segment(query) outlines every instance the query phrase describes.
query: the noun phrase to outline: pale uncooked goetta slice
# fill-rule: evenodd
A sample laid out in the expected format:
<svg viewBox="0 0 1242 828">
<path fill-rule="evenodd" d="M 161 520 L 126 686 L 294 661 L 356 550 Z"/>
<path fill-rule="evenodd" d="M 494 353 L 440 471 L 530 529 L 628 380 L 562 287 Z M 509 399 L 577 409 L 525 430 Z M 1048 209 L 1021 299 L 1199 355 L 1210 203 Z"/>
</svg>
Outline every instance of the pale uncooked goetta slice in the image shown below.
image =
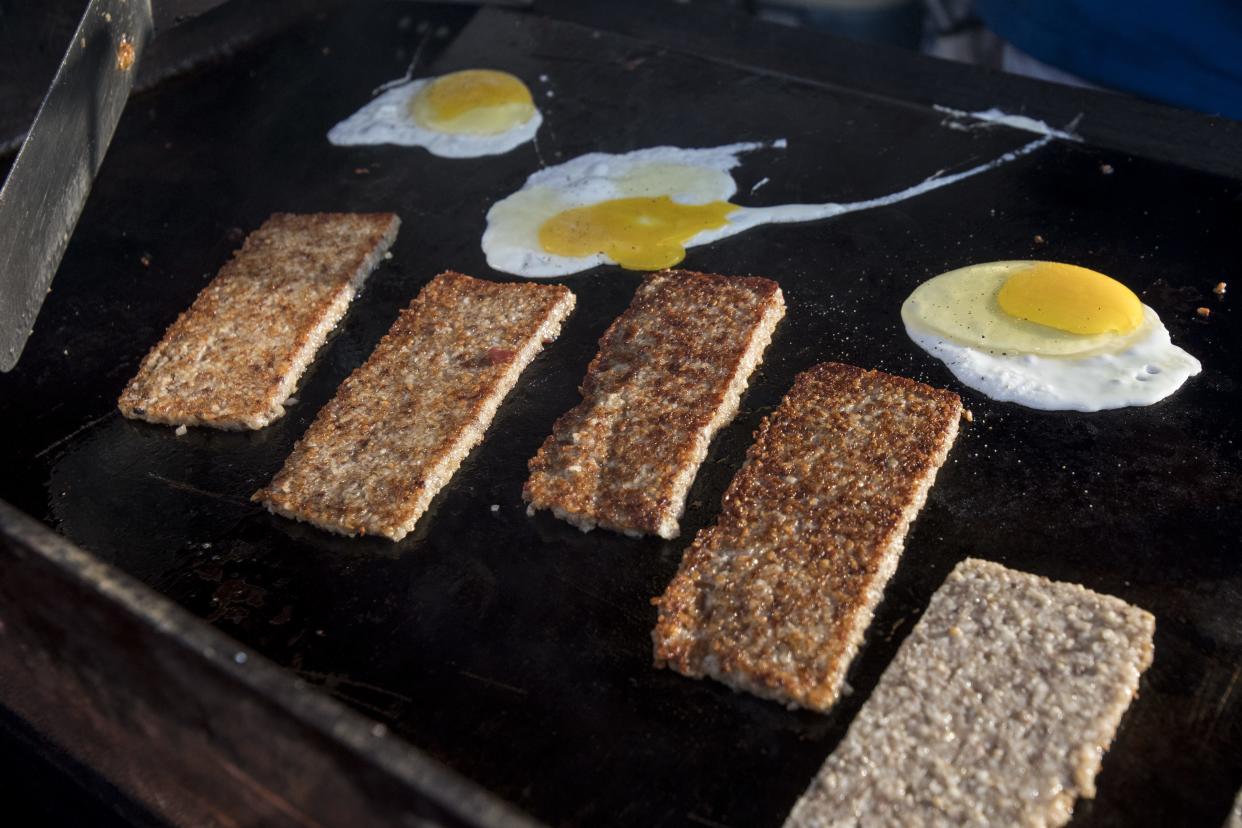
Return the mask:
<svg viewBox="0 0 1242 828">
<path fill-rule="evenodd" d="M 792 811 L 785 828 L 845 828 L 859 826 L 1061 826 L 1069 820 L 1077 796 L 1094 797 L 1094 782 L 1103 757 L 1153 655 L 1154 617 L 1120 599 L 971 558 L 958 565 L 938 591 L 838 746 Z"/>
</svg>

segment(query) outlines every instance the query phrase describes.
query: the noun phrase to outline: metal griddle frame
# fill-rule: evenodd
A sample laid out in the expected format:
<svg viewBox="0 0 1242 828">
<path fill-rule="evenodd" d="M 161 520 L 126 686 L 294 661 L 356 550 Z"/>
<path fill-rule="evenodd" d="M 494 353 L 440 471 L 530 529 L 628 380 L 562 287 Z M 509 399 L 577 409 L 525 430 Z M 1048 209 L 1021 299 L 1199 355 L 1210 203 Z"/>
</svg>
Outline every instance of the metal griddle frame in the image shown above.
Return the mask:
<svg viewBox="0 0 1242 828">
<path fill-rule="evenodd" d="M 0 500 L 0 703 L 32 730 L 67 751 L 90 774 L 99 774 L 132 801 L 132 813 L 178 824 L 345 825 L 383 824 L 501 827 L 537 825 L 489 793 L 283 669 L 244 648 L 217 629 Z M 587 4 L 551 0 L 536 7 L 544 14 L 626 34 L 672 48 L 889 97 L 941 103 L 966 110 L 982 109 L 998 101 L 1022 100 L 1024 115 L 1064 125 L 1089 108 L 1093 116 L 1080 129 L 1089 143 L 1230 176 L 1242 177 L 1242 124 L 1092 91 L 1070 89 L 731 16 L 707 14 L 663 3 Z"/>
</svg>

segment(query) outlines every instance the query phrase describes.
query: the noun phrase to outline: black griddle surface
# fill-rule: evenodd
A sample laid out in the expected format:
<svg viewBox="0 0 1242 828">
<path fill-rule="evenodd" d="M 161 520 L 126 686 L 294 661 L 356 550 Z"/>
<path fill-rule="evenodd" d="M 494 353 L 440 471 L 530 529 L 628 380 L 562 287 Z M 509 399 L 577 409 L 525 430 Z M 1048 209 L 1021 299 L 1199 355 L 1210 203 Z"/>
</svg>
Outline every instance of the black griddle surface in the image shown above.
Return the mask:
<svg viewBox="0 0 1242 828">
<path fill-rule="evenodd" d="M 420 27 L 420 8 L 389 3 L 310 23 L 222 65 L 166 85 L 131 102 L 19 369 L 0 378 L 2 496 L 238 639 L 240 652 L 261 654 L 313 683 L 551 825 L 777 826 L 845 730 L 940 582 L 962 557 L 977 556 L 1119 596 L 1157 615 L 1156 658 L 1104 764 L 1096 801 L 1079 801 L 1073 825 L 1219 825 L 1242 778 L 1242 457 L 1236 413 L 1242 404 L 1241 340 L 1230 297 L 1220 302 L 1210 289 L 1236 271 L 1240 182 L 1061 141 L 1004 167 L 902 204 L 812 224 L 762 228 L 688 253 L 686 268 L 778 279 L 790 308 L 735 420 L 716 441 L 690 495 L 680 541 L 632 540 L 526 515 L 519 496 L 527 462 L 558 415 L 577 401 L 576 387 L 607 323 L 626 306 L 640 276 L 608 267 L 565 279 L 579 303 L 561 338 L 530 367 L 479 446 L 405 542 L 340 538 L 266 514 L 249 503 L 342 379 L 361 362 L 404 305 L 441 269 L 506 280 L 486 267 L 479 245 L 486 210 L 538 168 L 593 150 L 622 151 L 663 144 L 691 147 L 787 137 L 789 148 L 748 154 L 737 176 L 744 205 L 857 200 L 899 190 L 943 169 L 965 169 L 1033 139 L 1003 127 L 950 130 L 933 109 L 672 52 L 581 27 L 484 11 L 422 75 L 484 65 L 514 72 L 529 82 L 546 119 L 535 143 L 499 157 L 453 161 L 407 147 L 332 148 L 323 135 L 403 69 L 431 28 Z M 803 369 L 829 359 L 892 371 L 959 391 L 973 413 L 916 524 L 850 681 L 855 691 L 828 716 L 796 711 L 651 667 L 652 606 L 696 530 L 710 521 L 757 425 Z M 279 210 L 396 210 L 404 221 L 398 242 L 308 373 L 286 418 L 255 434 L 174 431 L 121 419 L 114 401 L 144 354 L 251 229 Z M 1170 399 L 1151 407 L 1093 414 L 1045 413 L 993 402 L 959 386 L 945 368 L 906 339 L 898 317 L 901 300 L 925 278 L 972 262 L 1036 257 L 1071 261 L 1117 276 L 1137 291 L 1206 370 Z"/>
</svg>

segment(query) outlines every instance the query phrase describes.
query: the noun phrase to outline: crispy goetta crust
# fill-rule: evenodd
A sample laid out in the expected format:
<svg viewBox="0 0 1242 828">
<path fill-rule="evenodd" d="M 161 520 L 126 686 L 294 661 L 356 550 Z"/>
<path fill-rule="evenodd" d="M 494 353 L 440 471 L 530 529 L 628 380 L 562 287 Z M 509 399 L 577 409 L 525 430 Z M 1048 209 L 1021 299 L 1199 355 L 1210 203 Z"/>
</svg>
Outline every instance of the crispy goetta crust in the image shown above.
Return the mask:
<svg viewBox="0 0 1242 828">
<path fill-rule="evenodd" d="M 404 310 L 365 363 L 351 374 L 321 411 L 270 484 L 252 497 L 275 513 L 346 535 L 377 534 L 399 541 L 411 530 L 436 493 L 446 484 L 469 450 L 481 440 L 498 406 L 545 343 L 555 339 L 576 298 L 564 286 L 527 283 L 501 284 L 449 272 L 436 276 Z"/>
<path fill-rule="evenodd" d="M 656 534 L 665 538 L 677 537 L 686 495 L 714 434 L 735 416 L 741 395 L 785 309 L 777 283 L 759 277 L 730 277 L 682 271 L 665 271 L 647 276 L 627 310 L 606 331 L 581 387 L 582 402 L 557 420 L 549 437 L 529 464 L 531 473 L 522 493 L 532 510 L 546 509 L 586 531 L 598 526 L 632 535 Z"/>
<path fill-rule="evenodd" d="M 961 406 L 957 395 L 898 376 L 827 362 L 800 374 L 779 407 L 762 422 L 744 465 L 727 489 L 717 523 L 701 531 L 685 554 L 680 569 L 657 604 L 660 613 L 653 634 L 656 663 L 695 678 L 709 676 L 740 689 L 787 704 L 822 711 L 835 703 L 847 670 L 900 555 L 907 528 L 921 506 L 957 432 Z"/>
<path fill-rule="evenodd" d="M 395 239 L 400 222 L 395 214 L 326 214 L 275 214 L 247 238 L 242 246 L 145 357 L 138 372 L 121 394 L 118 405 L 124 416 L 163 424 L 208 426 L 223 429 L 259 429 L 280 417 L 300 378 L 360 287 Z"/>
</svg>

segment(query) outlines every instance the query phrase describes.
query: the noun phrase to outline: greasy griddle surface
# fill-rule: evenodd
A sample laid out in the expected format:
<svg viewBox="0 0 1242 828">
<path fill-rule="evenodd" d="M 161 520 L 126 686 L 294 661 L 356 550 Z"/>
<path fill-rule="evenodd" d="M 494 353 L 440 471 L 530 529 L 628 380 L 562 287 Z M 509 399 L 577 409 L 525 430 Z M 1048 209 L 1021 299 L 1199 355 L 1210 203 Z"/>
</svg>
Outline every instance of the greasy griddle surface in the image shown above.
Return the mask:
<svg viewBox="0 0 1242 828">
<path fill-rule="evenodd" d="M 274 660 L 550 824 L 776 826 L 833 747 L 934 590 L 957 561 L 972 555 L 1121 597 L 1157 615 L 1156 658 L 1104 764 L 1097 801 L 1079 803 L 1075 825 L 1219 824 L 1242 777 L 1242 571 L 1242 446 L 1235 411 L 1242 409 L 1242 343 L 1232 297 L 1217 303 L 1210 287 L 1235 275 L 1239 183 L 1064 142 L 987 174 L 889 208 L 807 225 L 762 228 L 690 253 L 686 268 L 730 274 L 758 273 L 779 280 L 790 307 L 733 423 L 720 434 L 691 492 L 681 540 L 670 543 L 580 532 L 546 515 L 528 519 L 519 497 L 528 459 L 568 407 L 602 331 L 627 306 L 639 276 L 609 268 L 563 280 L 580 298 L 561 338 L 531 365 L 484 440 L 405 542 L 343 539 L 266 514 L 246 499 L 273 474 L 309 421 L 425 282 L 447 267 L 492 279 L 478 245 L 486 208 L 540 166 L 595 149 L 619 151 L 666 143 L 693 147 L 786 136 L 789 149 L 749 154 L 737 174 L 742 204 L 861 199 L 901 189 L 938 170 L 982 162 L 1031 138 L 1003 128 L 951 131 L 932 110 L 666 52 L 629 40 L 501 13 L 484 13 L 423 73 L 481 66 L 509 69 L 529 81 L 546 118 L 537 142 L 500 157 L 455 162 L 405 148 L 332 148 L 322 136 L 383 81 L 401 75 L 419 41 L 420 6 L 387 4 L 312 23 L 217 67 L 132 101 L 18 371 L 0 377 L 2 496 Z M 938 479 L 849 680 L 856 690 L 827 717 L 782 707 L 651 667 L 652 598 L 664 589 L 693 533 L 711 519 L 760 417 L 777 403 L 799 371 L 826 359 L 882 369 L 960 391 L 973 414 Z M 173 430 L 122 420 L 114 401 L 141 358 L 248 231 L 279 210 L 395 210 L 403 232 L 309 372 L 287 417 L 255 435 Z M 1139 292 L 1206 370 L 1170 400 L 1150 408 L 1091 414 L 1041 413 L 981 399 L 908 341 L 899 322 L 900 301 L 923 279 L 973 261 L 1037 257 L 1069 260 L 1118 276 Z"/>
</svg>

